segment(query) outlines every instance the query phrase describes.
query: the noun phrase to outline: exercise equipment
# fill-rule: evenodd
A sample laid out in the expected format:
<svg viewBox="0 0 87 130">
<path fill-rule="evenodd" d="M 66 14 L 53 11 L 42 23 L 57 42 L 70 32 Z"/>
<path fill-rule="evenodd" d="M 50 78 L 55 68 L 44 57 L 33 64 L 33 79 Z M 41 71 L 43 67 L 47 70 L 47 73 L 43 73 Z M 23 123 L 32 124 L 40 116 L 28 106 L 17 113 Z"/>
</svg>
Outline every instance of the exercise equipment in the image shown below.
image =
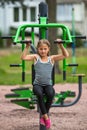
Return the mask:
<svg viewBox="0 0 87 130">
<path fill-rule="evenodd" d="M 39 23 L 33 24 L 28 24 L 20 25 L 18 28 L 15 36 L 4 36 L 0 37 L 0 38 L 5 39 L 11 39 L 13 40 L 13 44 L 15 45 L 17 44 L 21 44 L 22 46 L 22 51 L 24 50 L 25 46 L 24 42 L 25 43 L 29 42 L 27 41 L 26 41 L 25 37 L 25 33 L 26 29 L 30 28 L 31 30 L 31 36 L 32 42 L 31 47 L 32 53 L 37 53 L 37 51 L 34 44 L 36 43 L 34 42 L 35 36 L 34 29 L 37 28 L 39 29 L 39 39 L 46 39 L 48 36 L 48 28 L 60 28 L 62 31 L 62 42 L 66 48 L 67 46 L 67 44 L 71 44 L 74 45 L 73 40 L 73 39 L 78 38 L 82 39 L 86 39 L 86 36 L 79 36 L 71 35 L 69 28 L 63 24 L 57 23 L 48 23 L 48 7 L 46 3 L 41 2 L 39 5 Z M 68 65 L 66 59 L 64 59 L 63 62 L 63 80 L 66 80 L 66 73 L 67 67 L 74 67 L 78 66 L 78 64 L 73 62 L 74 63 L 69 63 Z M 24 83 L 25 79 L 25 62 L 26 61 L 22 60 L 22 63 L 18 64 L 10 64 L 10 67 L 22 67 L 22 80 Z M 73 53 L 76 51 L 74 51 L 75 49 L 73 45 L 73 47 Z M 56 41 L 53 42 L 56 43 Z M 67 36 L 67 40 L 66 38 Z M 20 39 L 21 37 L 21 41 Z M 73 59 L 75 59 L 74 57 Z"/>
<path fill-rule="evenodd" d="M 62 91 L 60 93 L 56 93 L 54 98 L 54 102 L 52 103 L 52 107 L 68 107 L 73 105 L 77 103 L 79 100 L 81 96 L 82 92 L 82 77 L 86 76 L 84 75 L 86 74 L 74 74 L 71 76 L 78 77 L 78 92 L 77 96 L 75 92 L 70 90 Z M 33 89 L 28 88 L 30 87 L 25 87 L 23 88 L 18 88 L 10 90 L 14 93 L 8 94 L 6 94 L 5 97 L 8 98 L 15 98 L 11 100 L 13 102 L 17 104 L 22 105 L 19 103 L 25 100 L 23 99 L 28 99 L 26 100 L 27 102 L 27 103 L 31 105 L 29 106 L 29 105 L 26 107 L 25 102 L 22 106 L 28 108 L 29 109 L 31 109 L 31 107 L 29 107 L 32 105 L 37 104 L 37 99 L 32 90 Z M 68 103 L 70 102 L 66 103 L 65 104 L 65 99 L 68 98 L 72 98 L 75 97 L 77 98 L 73 100 L 75 101 Z"/>
<path fill-rule="evenodd" d="M 22 88 L 18 88 L 10 90 L 13 92 L 9 94 L 6 94 L 5 97 L 7 98 L 11 98 L 11 102 L 26 108 L 29 109 L 35 109 L 35 108 L 37 104 L 37 110 L 39 110 L 38 107 L 38 101 L 36 95 L 34 95 L 33 90 L 28 87 L 24 88 L 26 87 Z M 82 77 L 86 76 L 84 75 L 86 74 L 74 74 L 71 76 L 77 76 L 78 78 L 78 94 L 76 95 L 77 94 L 73 91 L 69 90 L 65 91 L 61 91 L 60 93 L 56 93 L 51 107 L 69 107 L 76 104 L 80 99 L 81 98 L 82 90 Z M 46 130 L 46 127 L 44 125 L 40 124 L 39 125 L 39 130 Z M 74 101 L 73 101 L 66 102 L 66 99 L 68 99 L 68 97 L 70 101 L 70 98 L 75 98 Z M 44 94 L 44 100 L 46 100 L 46 96 Z"/>
<path fill-rule="evenodd" d="M 40 13 L 39 18 L 39 24 L 28 24 L 20 25 L 17 30 L 16 35 L 11 37 L 9 35 L 8 39 L 9 38 L 13 39 L 13 43 L 16 45 L 18 43 L 20 43 L 22 46 L 22 51 L 23 51 L 25 47 L 25 43 L 30 42 L 31 44 L 31 48 L 33 52 L 33 53 L 37 53 L 37 52 L 34 45 L 34 36 L 35 36 L 34 32 L 34 28 L 39 28 L 40 32 L 39 34 L 41 39 L 47 38 L 47 29 L 50 28 L 60 28 L 62 30 L 63 38 L 61 42 L 59 44 L 63 43 L 66 48 L 67 44 L 72 43 L 72 37 L 76 37 L 76 36 L 72 36 L 68 27 L 62 24 L 52 23 L 48 23 L 47 12 L 48 8 L 47 4 L 43 3 L 40 3 L 39 8 Z M 35 107 L 38 103 L 36 95 L 34 95 L 33 90 L 28 87 L 26 88 L 20 88 L 12 89 L 11 92 L 13 93 L 7 94 L 4 96 L 7 98 L 11 98 L 11 102 L 19 105 L 29 109 L 34 109 Z M 80 74 L 76 75 L 72 75 L 78 77 L 78 94 L 76 95 L 77 94 L 73 91 L 69 90 L 60 92 L 61 93 L 56 93 L 54 99 L 53 104 L 52 102 L 52 107 L 68 107 L 73 105 L 77 103 L 79 100 L 81 96 L 82 92 L 82 77 L 86 75 L 83 74 Z M 25 79 L 25 62 L 23 59 L 21 64 L 12 64 L 9 66 L 14 67 L 22 67 L 22 80 L 24 83 Z M 64 59 L 63 62 L 63 80 L 66 80 L 66 67 L 69 66 L 78 66 L 78 64 L 68 64 L 66 63 L 66 59 Z M 27 28 L 32 28 L 31 37 L 32 41 L 26 41 L 25 38 L 25 32 Z M 33 82 L 35 74 L 34 70 L 34 66 L 32 64 L 32 82 Z M 67 104 L 66 99 L 69 98 L 73 98 L 76 97 L 74 100 L 75 101 L 69 102 Z M 40 130 L 46 130 L 46 127 L 40 124 Z M 54 80 L 54 71 L 53 69 L 52 80 L 53 80 L 53 84 L 55 83 Z M 44 94 L 44 100 L 46 100 L 46 96 Z M 58 41 L 54 41 L 54 43 L 58 43 Z M 83 36 L 77 36 L 81 38 Z M 3 38 L 7 38 L 8 37 L 3 37 Z M 66 36 L 67 34 L 67 38 L 66 40 Z M 21 35 L 21 39 L 20 41 L 20 37 Z"/>
</svg>

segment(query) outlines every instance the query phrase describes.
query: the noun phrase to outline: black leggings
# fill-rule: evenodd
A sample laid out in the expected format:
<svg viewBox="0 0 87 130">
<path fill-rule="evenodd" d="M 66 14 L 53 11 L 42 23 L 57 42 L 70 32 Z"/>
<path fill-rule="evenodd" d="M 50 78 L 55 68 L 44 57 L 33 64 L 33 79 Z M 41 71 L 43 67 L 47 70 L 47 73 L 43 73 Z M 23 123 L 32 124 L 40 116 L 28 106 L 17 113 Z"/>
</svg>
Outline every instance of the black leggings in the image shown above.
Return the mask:
<svg viewBox="0 0 87 130">
<path fill-rule="evenodd" d="M 53 98 L 54 98 L 55 92 L 53 86 L 47 86 L 49 85 L 45 86 L 35 85 L 33 87 L 33 91 L 36 96 L 37 96 L 38 100 L 38 102 L 42 115 L 50 112 L 49 111 L 49 110 L 51 106 Z M 46 96 L 46 102 L 44 102 L 44 97 L 43 92 Z"/>
</svg>

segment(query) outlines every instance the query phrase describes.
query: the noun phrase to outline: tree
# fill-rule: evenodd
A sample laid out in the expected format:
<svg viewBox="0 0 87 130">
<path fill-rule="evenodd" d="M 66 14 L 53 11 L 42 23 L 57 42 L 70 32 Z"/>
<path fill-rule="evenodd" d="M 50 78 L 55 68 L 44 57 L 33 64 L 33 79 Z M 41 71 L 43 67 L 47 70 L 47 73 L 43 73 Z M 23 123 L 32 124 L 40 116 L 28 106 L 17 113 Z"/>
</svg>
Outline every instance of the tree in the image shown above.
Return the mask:
<svg viewBox="0 0 87 130">
<path fill-rule="evenodd" d="M 56 23 L 56 0 L 46 0 L 46 1 L 48 5 L 48 16 L 49 22 L 54 23 Z M 58 50 L 57 45 L 54 45 L 54 41 L 57 37 L 57 28 L 50 28 L 48 31 L 48 38 L 51 44 L 51 54 L 57 54 L 58 52 Z M 61 73 L 60 69 L 59 68 L 59 64 L 57 61 L 55 64 L 55 72 L 60 73 Z"/>
</svg>

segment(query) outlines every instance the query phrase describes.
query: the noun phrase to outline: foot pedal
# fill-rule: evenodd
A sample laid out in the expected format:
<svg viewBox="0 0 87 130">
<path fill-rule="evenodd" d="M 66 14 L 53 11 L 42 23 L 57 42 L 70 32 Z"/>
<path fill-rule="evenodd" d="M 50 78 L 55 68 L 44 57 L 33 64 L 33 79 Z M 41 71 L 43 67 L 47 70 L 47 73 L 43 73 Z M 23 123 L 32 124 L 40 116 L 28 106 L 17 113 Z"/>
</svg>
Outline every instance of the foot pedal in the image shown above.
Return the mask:
<svg viewBox="0 0 87 130">
<path fill-rule="evenodd" d="M 32 101 L 30 101 L 27 99 L 14 99 L 16 100 L 11 100 L 11 102 L 21 106 L 29 109 L 35 109 L 35 107 Z"/>
<path fill-rule="evenodd" d="M 6 94 L 5 97 L 8 98 L 13 98 L 20 97 L 20 95 L 18 94 L 13 94 L 15 93 L 11 94 Z"/>
<path fill-rule="evenodd" d="M 70 90 L 66 91 L 62 91 L 61 93 L 62 95 L 66 95 L 68 97 L 75 97 L 76 95 L 76 93 L 72 91 L 68 91 Z"/>
<path fill-rule="evenodd" d="M 26 87 L 22 88 L 20 88 L 12 89 L 10 90 L 13 91 L 24 90 L 29 90 L 29 87 L 24 88 Z"/>
</svg>

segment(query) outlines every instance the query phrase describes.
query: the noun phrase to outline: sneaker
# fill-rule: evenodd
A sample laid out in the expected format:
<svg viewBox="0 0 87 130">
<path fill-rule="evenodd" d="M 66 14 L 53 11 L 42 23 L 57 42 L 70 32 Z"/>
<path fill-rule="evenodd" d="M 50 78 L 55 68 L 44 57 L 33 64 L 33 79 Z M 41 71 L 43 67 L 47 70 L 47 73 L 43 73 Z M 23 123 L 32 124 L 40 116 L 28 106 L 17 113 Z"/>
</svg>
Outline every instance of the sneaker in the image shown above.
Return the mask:
<svg viewBox="0 0 87 130">
<path fill-rule="evenodd" d="M 41 117 L 40 120 L 40 124 L 44 125 L 45 127 L 45 122 L 43 117 Z"/>
<path fill-rule="evenodd" d="M 47 129 L 49 129 L 51 126 L 51 121 L 52 120 L 49 119 L 45 120 L 45 124 Z"/>
</svg>

